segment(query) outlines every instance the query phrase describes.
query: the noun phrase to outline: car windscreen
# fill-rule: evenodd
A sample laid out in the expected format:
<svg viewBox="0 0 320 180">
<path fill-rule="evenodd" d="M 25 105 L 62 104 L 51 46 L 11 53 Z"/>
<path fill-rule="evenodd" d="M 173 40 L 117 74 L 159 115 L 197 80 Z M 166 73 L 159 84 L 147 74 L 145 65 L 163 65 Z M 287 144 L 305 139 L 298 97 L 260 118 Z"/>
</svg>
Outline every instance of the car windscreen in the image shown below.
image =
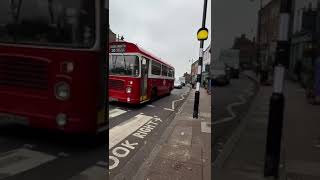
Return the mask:
<svg viewBox="0 0 320 180">
<path fill-rule="evenodd" d="M 80 48 L 88 48 L 93 46 L 95 41 L 95 1 L 91 0 L 0 0 L 0 43 L 29 44 L 33 45 L 73 47 Z"/>
</svg>

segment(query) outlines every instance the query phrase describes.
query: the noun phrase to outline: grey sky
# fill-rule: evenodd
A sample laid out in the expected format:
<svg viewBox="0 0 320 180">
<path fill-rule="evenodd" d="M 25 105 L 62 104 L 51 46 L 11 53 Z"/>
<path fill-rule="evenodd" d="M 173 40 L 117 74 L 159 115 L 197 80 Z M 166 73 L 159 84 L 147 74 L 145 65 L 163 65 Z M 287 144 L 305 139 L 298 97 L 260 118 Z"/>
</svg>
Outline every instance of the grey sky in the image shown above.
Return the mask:
<svg viewBox="0 0 320 180">
<path fill-rule="evenodd" d="M 109 0 L 109 17 L 110 27 L 113 32 L 124 36 L 125 40 L 131 42 L 136 43 L 172 65 L 176 68 L 176 77 L 182 76 L 184 72 L 190 72 L 190 68 L 191 64 L 188 59 L 198 59 L 200 42 L 196 38 L 196 34 L 202 23 L 203 0 L 155 0 Z M 209 30 L 209 36 L 211 32 L 211 0 L 208 0 L 207 19 L 206 26 Z M 205 42 L 204 49 L 208 46 L 212 38 L 210 38 Z"/>
<path fill-rule="evenodd" d="M 258 16 L 257 15 L 260 4 L 260 0 L 212 0 L 213 6 L 213 10 L 212 14 L 213 18 L 212 20 L 213 34 L 213 49 L 214 59 L 218 58 L 220 49 L 231 48 L 233 44 L 235 36 L 239 36 L 243 33 L 248 35 L 246 36 L 252 40 L 253 37 L 256 37 Z M 271 0 L 263 0 L 263 5 L 269 2 Z"/>
</svg>

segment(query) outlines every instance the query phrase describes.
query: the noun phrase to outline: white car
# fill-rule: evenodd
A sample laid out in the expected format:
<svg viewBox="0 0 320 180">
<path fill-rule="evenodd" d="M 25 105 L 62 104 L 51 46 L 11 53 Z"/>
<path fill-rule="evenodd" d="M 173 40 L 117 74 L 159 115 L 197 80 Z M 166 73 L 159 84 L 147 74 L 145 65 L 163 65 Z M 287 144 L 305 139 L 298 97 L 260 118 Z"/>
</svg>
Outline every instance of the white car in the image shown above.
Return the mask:
<svg viewBox="0 0 320 180">
<path fill-rule="evenodd" d="M 226 85 L 230 83 L 230 79 L 229 74 L 227 70 L 227 66 L 226 68 L 225 64 L 221 63 L 216 63 L 218 64 L 214 64 L 213 69 L 213 73 L 212 71 L 213 77 L 213 79 L 212 79 L 215 84 L 220 85 Z"/>
<path fill-rule="evenodd" d="M 174 88 L 182 89 L 180 88 L 182 88 L 182 84 L 179 80 L 175 80 L 174 83 Z"/>
</svg>

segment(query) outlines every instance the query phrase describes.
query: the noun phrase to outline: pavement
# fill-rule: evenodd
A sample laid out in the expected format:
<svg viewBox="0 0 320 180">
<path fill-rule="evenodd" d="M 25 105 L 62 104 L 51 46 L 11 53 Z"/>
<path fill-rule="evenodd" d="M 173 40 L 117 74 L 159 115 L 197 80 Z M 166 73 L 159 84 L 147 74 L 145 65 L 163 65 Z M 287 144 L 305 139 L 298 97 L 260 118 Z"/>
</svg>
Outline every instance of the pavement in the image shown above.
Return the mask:
<svg viewBox="0 0 320 180">
<path fill-rule="evenodd" d="M 290 81 L 286 81 L 285 91 L 286 103 L 283 128 L 282 147 L 280 164 L 279 179 L 296 180 L 313 180 L 320 179 L 320 133 L 319 129 L 320 125 L 320 106 L 313 106 L 307 103 L 304 94 L 304 90 L 294 83 Z M 269 102 L 272 91 L 272 86 L 261 86 L 256 96 L 253 101 L 247 114 L 229 139 L 213 166 L 213 178 L 219 180 L 227 180 L 231 179 L 246 180 L 273 179 L 271 178 L 265 178 L 263 174 L 267 128 L 268 122 Z M 258 80 L 252 72 L 245 72 L 245 74 L 255 82 Z"/>
<path fill-rule="evenodd" d="M 211 179 L 211 99 L 205 90 L 201 88 L 200 93 L 199 119 L 193 119 L 193 107 L 195 90 L 193 88 L 186 100 L 177 113 L 172 122 L 163 134 L 158 144 L 150 154 L 133 179 L 140 180 L 144 179 L 147 180 L 161 180 L 166 179 L 171 180 L 207 180 Z"/>
</svg>

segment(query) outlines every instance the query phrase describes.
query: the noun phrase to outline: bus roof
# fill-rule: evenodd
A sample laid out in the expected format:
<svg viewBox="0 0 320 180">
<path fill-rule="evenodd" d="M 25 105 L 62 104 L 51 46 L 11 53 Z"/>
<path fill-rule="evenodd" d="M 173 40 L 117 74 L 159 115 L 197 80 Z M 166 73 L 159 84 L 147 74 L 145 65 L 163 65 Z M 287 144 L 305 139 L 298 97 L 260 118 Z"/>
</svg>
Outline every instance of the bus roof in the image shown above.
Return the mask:
<svg viewBox="0 0 320 180">
<path fill-rule="evenodd" d="M 174 69 L 175 68 L 171 65 L 161 60 L 160 58 L 145 50 L 139 46 L 133 43 L 125 41 L 118 41 L 116 42 L 111 42 L 109 45 L 109 53 L 112 53 L 111 50 L 110 51 L 112 45 L 125 45 L 126 49 L 125 50 L 126 53 L 140 53 L 152 59 L 167 65 L 168 66 Z"/>
</svg>

